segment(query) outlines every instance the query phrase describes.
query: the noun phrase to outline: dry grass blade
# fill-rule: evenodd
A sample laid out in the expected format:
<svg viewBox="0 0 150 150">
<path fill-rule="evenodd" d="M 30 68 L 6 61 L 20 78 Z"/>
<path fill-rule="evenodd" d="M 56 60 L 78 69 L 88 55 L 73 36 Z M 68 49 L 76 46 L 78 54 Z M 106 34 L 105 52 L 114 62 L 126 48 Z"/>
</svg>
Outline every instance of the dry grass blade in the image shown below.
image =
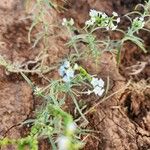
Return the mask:
<svg viewBox="0 0 150 150">
<path fill-rule="evenodd" d="M 131 75 L 137 75 L 141 73 L 145 68 L 147 64 L 147 62 L 140 62 L 137 64 L 126 68 L 126 70 L 128 73 L 126 74 Z"/>
</svg>

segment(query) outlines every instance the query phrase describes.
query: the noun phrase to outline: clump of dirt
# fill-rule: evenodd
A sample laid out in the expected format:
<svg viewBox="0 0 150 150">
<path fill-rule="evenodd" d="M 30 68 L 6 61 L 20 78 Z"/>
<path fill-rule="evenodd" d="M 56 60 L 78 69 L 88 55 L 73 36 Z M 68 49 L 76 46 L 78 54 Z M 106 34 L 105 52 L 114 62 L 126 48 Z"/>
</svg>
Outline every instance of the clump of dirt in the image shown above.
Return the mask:
<svg viewBox="0 0 150 150">
<path fill-rule="evenodd" d="M 127 78 L 130 78 L 134 80 L 135 81 L 141 81 L 139 80 L 143 79 L 147 80 L 149 78 L 150 74 L 150 63 L 149 59 L 150 55 L 148 51 L 145 54 L 143 51 L 133 44 L 129 43 L 126 43 L 122 51 L 121 55 L 120 72 L 121 74 Z"/>
<path fill-rule="evenodd" d="M 15 11 L 21 9 L 23 6 L 24 1 L 22 0 L 21 1 L 17 0 L 15 1 L 11 0 L 7 1 L 9 0 L 4 0 L 0 2 L 0 6 L 1 10 L 8 11 L 6 12 L 11 11 Z"/>
<path fill-rule="evenodd" d="M 124 107 L 126 107 L 126 111 L 128 115 L 129 118 L 135 122 L 142 128 L 150 132 L 149 120 L 150 114 L 149 115 L 150 109 L 150 100 L 149 102 L 150 96 L 150 89 L 146 83 L 141 81 L 141 82 L 133 84 L 129 89 L 127 89 L 123 96 L 121 101 L 124 103 Z"/>
<path fill-rule="evenodd" d="M 9 1 L 4 0 L 5 8 L 5 10 L 1 9 L 0 11 L 1 11 L 0 15 L 2 22 L 1 20 L 0 27 L 0 55 L 1 55 L 6 59 L 10 61 L 14 64 L 18 65 L 24 63 L 28 60 L 31 60 L 35 58 L 35 55 L 37 55 L 39 51 L 39 50 L 37 47 L 34 51 L 32 48 L 32 44 L 34 43 L 28 43 L 28 32 L 29 28 L 31 25 L 31 21 L 29 20 L 25 20 L 25 14 L 23 10 L 23 1 L 19 1 L 13 2 L 15 1 L 10 1 L 10 3 L 7 2 Z M 1 68 L 0 69 L 1 74 L 0 72 L 1 79 L 3 78 L 7 78 L 5 74 L 7 73 Z M 3 6 L 4 8 L 3 4 L 0 3 L 0 6 Z M 16 6 L 20 7 L 17 10 Z M 9 4 L 10 5 L 8 7 L 7 4 Z M 22 6 L 22 10 L 21 8 Z"/>
<path fill-rule="evenodd" d="M 115 149 L 122 150 L 126 149 L 128 150 L 132 149 L 137 150 L 137 149 L 141 150 L 145 150 L 149 148 L 150 148 L 150 140 L 149 121 L 150 113 L 149 105 L 150 107 L 149 100 L 149 93 L 150 89 L 148 87 L 147 88 L 145 83 L 135 83 L 137 84 L 132 84 L 127 88 L 121 91 L 117 94 L 110 98 L 109 101 L 106 101 L 97 107 L 95 111 L 92 112 L 87 115 L 90 121 L 90 125 L 91 129 L 94 129 L 96 133 L 95 133 L 93 137 L 91 136 L 88 141 L 85 148 L 83 149 L 87 150 L 92 148 L 97 150 L 106 149 Z M 126 85 L 122 83 L 124 82 L 117 82 L 116 86 L 112 89 L 116 88 L 116 91 L 120 89 L 120 87 L 124 87 Z"/>
<path fill-rule="evenodd" d="M 21 123 L 25 120 L 26 120 L 31 111 L 33 107 L 32 94 L 32 92 L 30 88 L 26 83 L 22 82 L 8 82 L 6 81 L 2 82 L 1 80 L 0 85 L 1 92 L 0 95 L 1 98 L 0 103 L 0 123 L 1 121 L 0 130 L 0 138 L 2 138 L 9 135 L 9 137 L 14 138 L 18 138 L 20 137 L 20 133 L 19 130 L 16 130 Z"/>
</svg>

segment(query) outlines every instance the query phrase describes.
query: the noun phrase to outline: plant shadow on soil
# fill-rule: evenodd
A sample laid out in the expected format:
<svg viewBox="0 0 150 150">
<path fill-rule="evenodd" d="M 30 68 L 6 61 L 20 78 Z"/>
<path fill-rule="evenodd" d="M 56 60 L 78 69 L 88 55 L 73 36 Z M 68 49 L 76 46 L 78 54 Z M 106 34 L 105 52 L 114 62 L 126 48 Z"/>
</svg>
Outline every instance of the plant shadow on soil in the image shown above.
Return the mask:
<svg viewBox="0 0 150 150">
<path fill-rule="evenodd" d="M 150 75 L 150 54 L 144 54 L 134 45 L 130 43 L 126 43 L 122 53 L 121 63 L 118 70 L 118 68 L 115 57 L 109 52 L 102 54 L 100 61 L 100 66 L 96 71 L 94 64 L 90 63 L 90 60 L 82 60 L 80 63 L 86 67 L 90 73 L 97 74 L 106 81 L 109 75 L 110 81 L 110 85 L 108 95 L 109 95 L 123 88 L 124 89 L 99 105 L 93 110 L 89 112 L 86 116 L 89 121 L 88 129 L 95 130 L 95 133 L 91 133 L 87 138 L 87 142 L 84 148 L 86 150 L 146 150 L 150 148 L 150 90 L 148 87 L 149 82 L 148 78 Z M 20 123 L 26 119 L 34 117 L 35 109 L 42 104 L 41 100 L 35 100 L 31 89 L 27 84 L 20 76 L 19 74 L 6 73 L 5 69 L 1 67 L 0 70 L 0 123 L 1 121 L 0 130 L 0 138 L 4 137 L 17 138 L 27 135 L 29 129 L 26 127 L 19 127 Z M 25 14 L 23 10 L 22 1 L 15 1 L 11 0 L 8 4 L 8 0 L 4 0 L 3 2 L 0 2 L 0 14 L 2 21 L 0 24 L 0 54 L 12 62 L 17 62 L 22 63 L 34 59 L 39 52 L 40 48 L 40 45 L 34 49 L 31 49 L 32 45 L 28 43 L 27 38 L 28 30 L 31 24 L 31 21 L 19 21 Z M 133 9 L 137 2 L 144 2 L 139 0 L 140 1 L 105 0 L 101 2 L 98 0 L 82 0 L 76 1 L 71 0 L 66 4 L 63 5 L 69 10 L 61 14 L 54 12 L 59 19 L 65 17 L 70 17 L 74 18 L 78 27 L 83 26 L 84 21 L 88 18 L 88 13 L 90 9 L 96 9 L 107 12 L 109 15 L 112 11 L 116 11 L 121 15 Z M 58 39 L 54 40 L 50 36 L 50 41 L 53 41 L 53 44 L 49 50 L 49 61 L 50 65 L 64 57 L 70 51 L 64 45 L 68 36 L 62 35 Z M 138 74 L 132 75 L 128 73 L 132 70 L 132 66 L 142 62 L 146 63 L 143 70 Z M 81 97 L 88 106 L 88 109 L 100 101 L 93 97 L 85 97 Z M 47 140 L 42 140 L 39 145 L 39 150 L 45 150 L 50 149 L 50 145 Z M 31 79 L 39 84 L 44 85 L 45 83 L 40 77 L 30 74 Z M 66 105 L 70 112 L 76 117 L 77 117 L 74 113 L 74 104 L 68 100 Z M 54 78 L 58 76 L 56 72 L 53 72 L 46 75 L 50 78 Z M 146 35 L 147 39 L 144 39 L 148 49 L 149 47 L 149 36 L 145 33 L 140 33 Z M 134 82 L 129 85 L 129 87 L 125 88 L 126 84 L 131 78 Z M 15 149 L 12 147 L 7 147 L 8 150 Z"/>
</svg>

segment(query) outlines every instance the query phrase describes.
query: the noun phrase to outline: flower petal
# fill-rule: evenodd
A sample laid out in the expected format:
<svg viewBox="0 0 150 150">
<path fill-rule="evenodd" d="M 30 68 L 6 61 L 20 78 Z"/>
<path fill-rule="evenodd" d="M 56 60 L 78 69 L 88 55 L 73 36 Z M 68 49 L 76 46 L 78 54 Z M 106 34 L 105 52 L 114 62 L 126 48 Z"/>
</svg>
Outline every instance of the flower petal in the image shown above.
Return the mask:
<svg viewBox="0 0 150 150">
<path fill-rule="evenodd" d="M 93 86 L 94 87 L 98 85 L 98 78 L 93 77 L 91 83 Z"/>
<path fill-rule="evenodd" d="M 66 82 L 70 82 L 71 81 L 70 77 L 69 77 L 65 75 L 63 78 L 63 81 Z"/>
<path fill-rule="evenodd" d="M 58 74 L 59 72 L 60 76 L 64 76 L 65 74 L 65 70 L 64 66 L 60 66 L 59 70 L 58 68 Z"/>
<path fill-rule="evenodd" d="M 98 86 L 100 87 L 104 87 L 104 81 L 101 79 L 99 79 L 98 82 Z"/>
<path fill-rule="evenodd" d="M 74 70 L 72 68 L 68 68 L 70 69 L 67 69 L 65 73 L 66 73 L 66 76 L 73 78 L 74 76 Z"/>
<path fill-rule="evenodd" d="M 65 60 L 63 64 L 63 65 L 65 68 L 69 68 L 70 66 L 70 62 L 67 60 Z"/>
</svg>

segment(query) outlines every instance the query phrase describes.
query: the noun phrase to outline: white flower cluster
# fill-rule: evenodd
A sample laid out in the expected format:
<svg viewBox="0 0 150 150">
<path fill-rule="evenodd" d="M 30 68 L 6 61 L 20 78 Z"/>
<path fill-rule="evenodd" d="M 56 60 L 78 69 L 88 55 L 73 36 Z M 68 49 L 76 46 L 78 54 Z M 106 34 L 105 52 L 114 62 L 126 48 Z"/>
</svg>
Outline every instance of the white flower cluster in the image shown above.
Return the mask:
<svg viewBox="0 0 150 150">
<path fill-rule="evenodd" d="M 61 77 L 62 76 L 63 77 L 63 81 L 66 82 L 70 82 L 71 80 L 74 76 L 75 71 L 74 70 L 71 66 L 69 61 L 65 60 L 64 62 L 60 67 L 58 71 Z"/>
<path fill-rule="evenodd" d="M 63 18 L 62 25 L 65 26 L 73 26 L 74 24 L 74 20 L 72 18 L 69 20 L 68 20 L 65 18 Z"/>
<path fill-rule="evenodd" d="M 119 18 L 117 13 L 115 12 L 112 13 L 112 15 L 114 16 L 110 17 L 104 13 L 99 11 L 94 10 L 90 10 L 89 14 L 90 18 L 91 19 L 87 21 L 86 20 L 85 25 L 89 27 L 90 26 L 97 25 L 103 28 L 106 28 L 108 30 L 115 30 L 117 28 L 117 24 L 120 22 L 120 18 Z"/>
<path fill-rule="evenodd" d="M 95 78 L 93 77 L 91 81 L 92 87 L 93 85 L 93 90 L 92 91 L 90 90 L 87 91 L 87 94 L 90 95 L 91 93 L 95 93 L 95 95 L 102 96 L 102 95 L 104 92 L 104 81 L 101 79 Z"/>
<path fill-rule="evenodd" d="M 62 135 L 63 136 L 60 136 L 57 140 L 58 146 L 58 150 L 70 150 L 70 147 L 71 141 L 70 137 Z M 73 135 L 76 129 L 76 125 L 73 121 L 73 123 L 69 123 L 66 128 L 68 135 Z"/>
<path fill-rule="evenodd" d="M 60 75 L 61 76 L 62 76 L 64 82 L 70 82 L 72 78 L 73 79 L 75 75 L 75 70 L 79 69 L 78 68 L 78 66 L 76 63 L 73 68 L 72 66 L 71 68 L 70 62 L 67 60 L 65 60 L 58 70 L 58 71 Z"/>
<path fill-rule="evenodd" d="M 132 28 L 135 32 L 136 31 L 143 28 L 145 24 L 144 19 L 143 17 L 137 17 L 133 20 L 132 24 Z"/>
</svg>

